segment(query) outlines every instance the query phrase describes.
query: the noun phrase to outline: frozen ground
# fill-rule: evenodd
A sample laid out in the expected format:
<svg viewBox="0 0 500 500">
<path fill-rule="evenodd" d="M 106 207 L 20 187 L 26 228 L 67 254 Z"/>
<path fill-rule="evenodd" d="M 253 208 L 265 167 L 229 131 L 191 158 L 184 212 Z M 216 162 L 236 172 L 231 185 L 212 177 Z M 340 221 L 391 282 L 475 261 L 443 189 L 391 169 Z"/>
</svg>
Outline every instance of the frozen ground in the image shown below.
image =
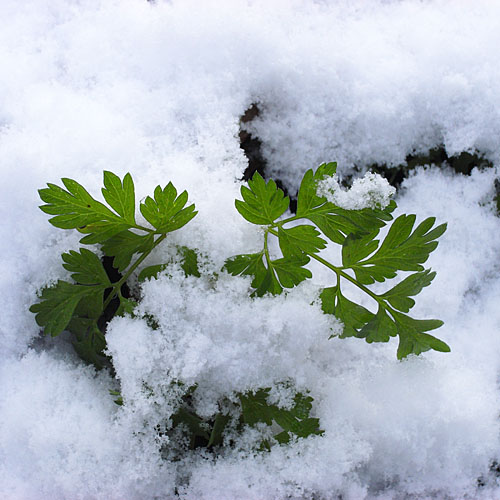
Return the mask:
<svg viewBox="0 0 500 500">
<path fill-rule="evenodd" d="M 3 306 L 0 318 L 0 497 L 8 499 L 173 499 L 175 488 L 182 499 L 347 499 L 500 498 L 500 488 L 488 470 L 500 453 L 498 371 L 500 367 L 500 230 L 492 199 L 500 154 L 500 67 L 498 63 L 500 4 L 494 1 L 242 1 L 48 0 L 0 1 L 0 212 L 0 287 Z M 400 164 L 408 154 L 443 144 L 449 155 L 478 149 L 495 167 L 466 177 L 434 166 L 416 171 L 395 195 L 401 212 L 448 221 L 448 229 L 428 263 L 439 274 L 417 299 L 416 314 L 446 321 L 437 334 L 453 348 L 450 355 L 432 352 L 398 363 L 395 343 L 369 345 L 360 340 L 327 340 L 332 321 L 310 302 L 330 277 L 315 270 L 315 280 L 278 299 L 249 300 L 247 280 L 222 276 L 214 289 L 203 279 L 164 278 L 144 286 L 142 310 L 156 314 L 166 335 L 153 337 L 143 320 L 115 319 L 110 326 L 109 346 L 127 405 L 117 408 L 107 391 L 115 385 L 108 374 L 80 365 L 61 338 L 36 349 L 29 346 L 40 333 L 28 308 L 36 299 L 37 288 L 64 275 L 59 254 L 77 245 L 77 235 L 52 228 L 40 210 L 37 189 L 64 176 L 76 179 L 97 195 L 104 169 L 133 174 L 139 199 L 170 180 L 180 189 L 187 189 L 200 214 L 171 241 L 198 247 L 218 270 L 226 257 L 257 248 L 258 234 L 233 209 L 247 161 L 239 145 L 239 118 L 252 103 L 258 103 L 262 114 L 246 127 L 261 140 L 271 176 L 279 177 L 293 192 L 305 170 L 325 161 L 339 161 L 341 174 L 375 163 Z M 168 414 L 168 398 L 161 399 L 170 376 L 205 386 L 205 398 L 197 402 L 199 412 L 209 416 L 220 393 L 272 384 L 286 378 L 311 391 L 325 434 L 255 455 L 242 447 L 228 451 L 217 461 L 196 453 L 179 462 L 162 461 L 154 426 Z M 154 388 L 155 402 L 144 394 L 144 383 Z"/>
</svg>

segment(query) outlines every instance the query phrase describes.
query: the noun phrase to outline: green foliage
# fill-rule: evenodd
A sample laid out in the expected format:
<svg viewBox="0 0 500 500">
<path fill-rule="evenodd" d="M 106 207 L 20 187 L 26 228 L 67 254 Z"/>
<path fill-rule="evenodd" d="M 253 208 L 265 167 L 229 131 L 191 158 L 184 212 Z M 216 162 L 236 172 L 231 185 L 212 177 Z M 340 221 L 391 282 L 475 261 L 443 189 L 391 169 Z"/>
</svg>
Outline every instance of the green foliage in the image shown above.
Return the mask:
<svg viewBox="0 0 500 500">
<path fill-rule="evenodd" d="M 102 194 L 108 206 L 94 199 L 83 186 L 71 179 L 61 179 L 65 188 L 52 184 L 38 192 L 44 204 L 40 207 L 42 211 L 54 216 L 48 221 L 56 227 L 66 229 L 75 229 L 84 234 L 80 242 L 85 245 L 100 243 L 102 252 L 113 260 L 113 265 L 123 275 L 116 281 L 112 283 L 98 253 L 85 248 L 62 254 L 63 267 L 71 273 L 72 282 L 60 280 L 55 284 L 42 290 L 39 302 L 31 306 L 30 310 L 36 315 L 36 321 L 44 330 L 45 334 L 56 336 L 67 330 L 74 335 L 74 348 L 82 359 L 101 368 L 105 361 L 105 323 L 114 315 L 132 314 L 137 302 L 123 295 L 122 288 L 130 276 L 158 244 L 166 238 L 167 234 L 184 226 L 196 215 L 194 204 L 186 206 L 188 195 L 185 191 L 178 196 L 175 188 L 170 182 L 164 189 L 157 185 L 153 198 L 147 197 L 140 207 L 141 212 L 152 228 L 137 224 L 135 214 L 136 207 L 134 183 L 129 173 L 122 179 L 107 170 L 104 174 L 104 186 Z M 181 265 L 187 274 L 199 275 L 196 252 L 186 247 L 181 247 L 179 251 L 183 255 Z"/>
<path fill-rule="evenodd" d="M 320 435 L 324 432 L 320 428 L 318 418 L 310 417 L 313 399 L 299 392 L 295 394 L 291 408 L 282 408 L 268 402 L 269 395 L 271 388 L 265 388 L 255 391 L 250 391 L 238 394 L 239 404 L 233 405 L 231 414 L 222 411 L 210 419 L 204 419 L 198 416 L 192 407 L 184 402 L 172 417 L 172 429 L 183 425 L 188 435 L 191 448 L 204 446 L 209 448 L 223 444 L 225 436 L 225 431 L 228 426 L 242 430 L 247 425 L 252 427 L 258 424 L 264 424 L 273 428 L 273 438 L 279 444 L 286 444 L 293 438 L 305 438 L 311 435 Z M 259 444 L 261 449 L 270 449 L 271 443 L 267 440 Z"/>
<path fill-rule="evenodd" d="M 311 258 L 327 267 L 335 274 L 335 285 L 323 289 L 320 296 L 323 312 L 336 316 L 345 325 L 341 337 L 358 337 L 370 342 L 387 342 L 392 337 L 399 336 L 398 359 L 432 349 L 448 353 L 450 349 L 445 343 L 426 333 L 443 325 L 440 320 L 416 320 L 406 315 L 415 304 L 414 297 L 434 279 L 436 273 L 422 266 L 438 245 L 437 239 L 446 231 L 446 223 L 435 227 L 435 218 L 428 218 L 415 227 L 416 215 L 401 215 L 393 221 L 392 213 L 397 206 L 392 200 L 386 208 L 366 208 L 359 210 L 349 210 L 337 206 L 318 193 L 318 182 L 336 173 L 336 163 L 321 164 L 316 171 L 308 170 L 304 176 L 298 193 L 297 212 L 295 216 L 282 218 L 289 202 L 273 181 L 266 182 L 258 173 L 249 183 L 249 188 L 241 187 L 242 200 L 236 200 L 236 208 L 247 221 L 263 227 L 263 248 L 259 252 L 234 256 L 225 261 L 225 269 L 231 274 L 252 276 L 252 295 L 281 294 L 284 289 L 293 287 L 313 276 L 306 267 Z M 344 281 L 351 282 L 377 303 L 377 311 L 373 312 L 347 298 L 341 288 Z M 327 245 L 327 240 L 341 245 L 342 266 L 335 266 L 318 255 Z M 401 271 L 414 272 L 384 293 L 376 294 L 366 286 L 396 278 Z M 271 257 L 268 241 L 270 235 L 277 237 L 282 258 Z M 382 242 L 377 238 L 381 229 L 392 221 Z M 296 224 L 286 227 L 289 223 L 306 220 L 314 224 Z"/>
<path fill-rule="evenodd" d="M 294 405 L 289 409 L 281 408 L 267 402 L 270 390 L 270 387 L 253 392 L 249 392 L 239 396 L 242 412 L 242 421 L 246 424 L 252 426 L 258 423 L 264 423 L 270 426 L 275 422 L 282 430 L 273 436 L 280 444 L 289 442 L 292 436 L 299 437 L 305 437 L 315 434 L 323 434 L 319 427 L 319 419 L 309 417 L 313 399 L 309 396 L 305 396 L 301 393 L 297 393 L 294 398 Z"/>
<path fill-rule="evenodd" d="M 447 225 L 435 226 L 435 218 L 428 218 L 415 227 L 416 215 L 402 215 L 393 221 L 394 201 L 384 208 L 349 210 L 337 206 L 317 193 L 318 182 L 336 173 L 336 163 L 328 163 L 305 173 L 299 190 L 296 215 L 283 219 L 290 201 L 272 179 L 266 182 L 258 173 L 241 190 L 242 200 L 235 200 L 236 209 L 248 222 L 261 226 L 263 231 L 263 245 L 260 251 L 233 256 L 226 260 L 224 269 L 232 275 L 251 276 L 252 296 L 278 295 L 312 277 L 308 265 L 312 259 L 329 268 L 336 278 L 333 285 L 322 289 L 320 296 L 323 312 L 336 316 L 345 325 L 341 337 L 362 337 L 368 342 L 387 342 L 392 337 L 399 337 L 398 359 L 432 349 L 446 353 L 450 349 L 445 343 L 427 333 L 441 326 L 442 321 L 414 319 L 407 314 L 415 304 L 414 297 L 431 284 L 436 273 L 423 267 Z M 99 368 L 110 365 L 106 355 L 106 324 L 114 315 L 134 315 L 136 300 L 127 294 L 126 282 L 146 258 L 170 233 L 183 227 L 196 216 L 195 205 L 188 205 L 188 192 L 178 193 L 172 183 L 158 187 L 137 207 L 149 226 L 137 223 L 134 183 L 129 173 L 121 179 L 111 172 L 104 172 L 103 203 L 94 199 L 83 186 L 71 179 L 62 179 L 63 187 L 51 184 L 39 191 L 43 204 L 40 209 L 52 216 L 49 221 L 57 228 L 75 229 L 83 235 L 80 241 L 82 245 L 100 245 L 92 250 L 84 247 L 62 254 L 62 265 L 70 274 L 70 280 L 61 280 L 41 290 L 38 302 L 30 308 L 46 335 L 56 336 L 65 331 L 71 332 L 75 349 L 81 358 Z M 192 406 L 192 396 L 197 386 L 191 386 L 180 399 L 178 409 L 171 417 L 171 432 L 186 432 L 191 448 L 202 446 L 212 449 L 224 443 L 227 429 L 242 431 L 247 426 L 272 426 L 273 439 L 260 443 L 260 449 L 269 449 L 273 441 L 283 445 L 293 439 L 322 434 L 318 419 L 310 416 L 313 398 L 297 391 L 290 408 L 283 408 L 269 402 L 270 387 L 238 394 L 230 412 L 226 403 L 220 402 L 221 411 L 210 420 L 198 416 Z M 138 278 L 139 282 L 156 277 L 174 263 L 178 263 L 187 277 L 201 277 L 198 255 L 192 248 L 178 246 L 176 258 L 142 268 Z M 346 297 L 342 289 L 346 280 L 369 296 L 377 307 L 372 311 Z M 342 266 L 335 266 L 319 255 L 331 242 L 341 245 Z M 376 294 L 367 286 L 396 278 L 400 271 L 411 273 L 383 293 Z M 120 277 L 111 279 L 109 271 L 103 264 L 101 253 L 112 261 Z M 276 237 L 280 255 L 271 255 L 269 240 Z M 126 405 L 119 391 L 110 391 L 117 405 Z M 144 317 L 154 330 L 160 327 L 153 317 Z M 378 238 L 381 229 L 392 221 L 384 238 Z"/>
</svg>

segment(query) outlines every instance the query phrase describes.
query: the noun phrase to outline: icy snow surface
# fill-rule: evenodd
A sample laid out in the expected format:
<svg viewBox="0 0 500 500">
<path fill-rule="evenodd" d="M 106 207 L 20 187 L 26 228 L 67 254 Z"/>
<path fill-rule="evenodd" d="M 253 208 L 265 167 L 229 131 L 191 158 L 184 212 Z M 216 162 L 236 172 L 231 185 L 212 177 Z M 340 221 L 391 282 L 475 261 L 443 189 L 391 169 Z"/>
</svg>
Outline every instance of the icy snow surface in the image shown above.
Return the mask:
<svg viewBox="0 0 500 500">
<path fill-rule="evenodd" d="M 500 3 L 492 1 L 252 1 L 40 0 L 0 1 L 0 165 L 1 170 L 0 283 L 3 305 L 0 317 L 0 497 L 7 499 L 167 499 L 303 499 L 500 498 L 500 489 L 488 472 L 490 463 L 499 457 L 500 280 L 499 276 L 500 232 L 492 201 L 500 153 L 500 69 L 498 62 Z M 259 104 L 260 115 L 244 127 L 261 139 L 270 172 L 294 193 L 305 170 L 325 161 L 338 161 L 340 175 L 376 162 L 397 165 L 411 152 L 424 152 L 442 143 L 449 155 L 478 149 L 495 167 L 464 177 L 434 166 L 416 171 L 397 192 L 398 211 L 448 222 L 448 229 L 427 264 L 439 274 L 417 299 L 416 317 L 440 317 L 446 324 L 436 334 L 453 348 L 450 354 L 431 352 L 398 363 L 395 343 L 369 345 L 360 340 L 327 339 L 339 326 L 315 304 L 318 287 L 332 282 L 328 272 L 313 267 L 314 279 L 277 298 L 249 299 L 249 280 L 221 274 L 215 285 L 210 277 L 230 255 L 257 250 L 261 234 L 239 216 L 234 207 L 247 161 L 239 145 L 239 118 L 252 103 Z M 141 311 L 157 316 L 160 329 L 154 332 L 143 319 L 117 318 L 109 326 L 109 347 L 127 405 L 116 407 L 107 391 L 118 387 L 108 374 L 80 365 L 63 337 L 42 342 L 29 305 L 36 301 L 36 289 L 67 274 L 60 265 L 60 253 L 78 245 L 78 235 L 53 228 L 39 209 L 38 189 L 65 176 L 76 179 L 98 196 L 103 170 L 133 174 L 138 198 L 144 198 L 159 182 L 187 189 L 200 214 L 151 258 L 152 263 L 167 257 L 175 244 L 190 244 L 209 257 L 202 279 L 184 278 L 178 269 L 144 285 Z M 193 453 L 180 462 L 166 460 L 155 427 L 169 417 L 173 379 L 199 384 L 203 396 L 194 402 L 202 416 L 214 415 L 218 396 L 288 380 L 311 391 L 324 434 L 254 455 L 244 439 L 215 462 L 211 454 Z M 335 248 L 324 253 L 335 260 Z"/>
</svg>

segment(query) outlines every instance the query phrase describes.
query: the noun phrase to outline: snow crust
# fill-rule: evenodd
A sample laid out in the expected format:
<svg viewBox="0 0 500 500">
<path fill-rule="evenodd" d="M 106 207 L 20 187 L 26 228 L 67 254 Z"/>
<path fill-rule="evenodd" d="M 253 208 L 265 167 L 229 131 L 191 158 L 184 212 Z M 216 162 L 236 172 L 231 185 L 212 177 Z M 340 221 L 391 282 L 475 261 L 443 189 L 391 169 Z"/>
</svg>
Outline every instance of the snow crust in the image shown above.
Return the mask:
<svg viewBox="0 0 500 500">
<path fill-rule="evenodd" d="M 11 499 L 225 499 L 344 498 L 349 499 L 500 498 L 500 490 L 488 467 L 499 455 L 500 280 L 499 276 L 500 230 L 493 203 L 500 148 L 499 4 L 485 0 L 472 3 L 446 0 L 386 2 L 227 1 L 55 0 L 0 1 L 0 253 L 0 292 L 3 302 L 0 324 L 0 497 Z M 495 167 L 465 177 L 435 166 L 420 169 L 404 182 L 396 197 L 398 211 L 448 222 L 448 229 L 428 262 L 438 277 L 418 297 L 415 316 L 440 318 L 446 323 L 436 334 L 452 347 L 450 355 L 432 352 L 398 363 L 395 343 L 369 345 L 357 339 L 330 339 L 340 326 L 315 303 L 319 287 L 333 283 L 327 271 L 311 266 L 315 279 L 278 298 L 250 299 L 247 279 L 230 277 L 219 270 L 227 257 L 259 248 L 260 232 L 241 218 L 233 207 L 247 161 L 239 145 L 239 119 L 252 103 L 258 103 L 260 116 L 243 127 L 261 139 L 270 174 L 280 178 L 293 195 L 304 172 L 326 161 L 338 161 L 340 176 L 377 162 L 397 165 L 409 154 L 444 144 L 448 155 L 478 149 Z M 60 265 L 60 254 L 78 245 L 78 235 L 53 228 L 39 209 L 38 189 L 65 176 L 76 179 L 98 197 L 104 169 L 133 174 L 139 199 L 171 180 L 179 191 L 187 189 L 200 214 L 144 263 L 167 261 L 178 243 L 195 247 L 208 257 L 201 278 L 186 278 L 174 267 L 159 279 L 143 284 L 140 312 L 154 314 L 160 325 L 156 331 L 141 318 L 114 318 L 109 327 L 109 351 L 113 356 L 117 379 L 79 364 L 64 338 L 41 340 L 30 308 L 41 285 L 68 275 Z M 194 403 L 200 415 L 213 416 L 219 396 L 285 381 L 310 392 L 325 435 L 274 448 L 270 453 L 253 453 L 251 431 L 219 457 L 194 451 L 178 462 L 169 459 L 169 442 L 156 429 L 168 420 L 176 399 L 175 382 L 198 383 L 201 396 Z M 120 388 L 127 404 L 118 408 L 108 390 Z M 285 404 L 290 395 L 277 386 L 272 397 Z M 339 249 L 329 247 L 324 256 L 335 260 Z"/>
</svg>

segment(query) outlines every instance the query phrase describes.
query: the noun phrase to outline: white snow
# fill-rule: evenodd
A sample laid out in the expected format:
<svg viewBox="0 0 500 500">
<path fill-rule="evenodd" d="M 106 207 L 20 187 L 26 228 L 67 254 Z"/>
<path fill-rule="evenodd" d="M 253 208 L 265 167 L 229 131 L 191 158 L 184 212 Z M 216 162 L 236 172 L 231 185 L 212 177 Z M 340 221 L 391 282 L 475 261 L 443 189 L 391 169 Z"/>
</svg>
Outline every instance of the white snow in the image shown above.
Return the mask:
<svg viewBox="0 0 500 500">
<path fill-rule="evenodd" d="M 457 498 L 500 499 L 500 489 L 488 468 L 500 456 L 498 371 L 500 367 L 500 224 L 493 201 L 500 157 L 500 66 L 498 62 L 500 4 L 489 0 L 317 1 L 74 0 L 0 1 L 0 254 L 0 292 L 3 304 L 0 320 L 0 498 L 13 499 L 226 499 L 343 498 L 350 499 Z M 433 283 L 417 297 L 415 317 L 441 318 L 446 324 L 434 333 L 451 346 L 451 354 L 432 352 L 397 362 L 395 342 L 370 345 L 358 339 L 327 339 L 340 328 L 337 321 L 321 312 L 316 300 L 319 287 L 332 284 L 330 273 L 311 264 L 314 278 L 277 298 L 250 299 L 248 278 L 234 278 L 219 270 L 227 257 L 259 249 L 260 231 L 243 220 L 234 207 L 247 161 L 239 144 L 239 119 L 252 103 L 257 103 L 260 116 L 243 126 L 261 140 L 270 175 L 282 180 L 293 196 L 305 171 L 327 161 L 338 161 L 339 177 L 367 169 L 373 163 L 397 165 L 410 153 L 420 153 L 442 144 L 449 155 L 477 149 L 494 167 L 463 176 L 434 165 L 414 171 L 395 196 L 399 213 L 416 213 L 418 221 L 431 216 L 449 226 L 426 265 L 438 273 Z M 207 257 L 201 278 L 185 278 L 179 268 L 143 285 L 140 312 L 154 314 L 160 326 L 155 331 L 141 317 L 113 319 L 107 336 L 118 380 L 80 364 L 63 336 L 42 341 L 30 307 L 43 284 L 68 276 L 60 264 L 60 253 L 78 246 L 78 235 L 52 227 L 39 207 L 38 189 L 65 176 L 79 181 L 98 198 L 104 169 L 123 175 L 131 171 L 139 200 L 171 181 L 180 192 L 186 189 L 200 214 L 156 251 L 145 264 L 169 260 L 177 244 L 194 246 Z M 180 390 L 178 383 L 199 385 L 194 405 L 202 416 L 215 415 L 218 397 L 274 384 L 273 398 L 285 405 L 290 394 L 277 383 L 289 382 L 311 394 L 324 434 L 259 453 L 250 450 L 257 430 L 242 435 L 215 460 L 213 454 L 193 451 L 179 461 L 168 460 L 170 441 L 156 429 L 168 421 Z M 374 203 L 386 204 L 391 189 L 370 173 L 347 193 L 336 190 L 340 203 L 373 202 L 372 183 L 383 187 Z M 126 405 L 118 407 L 108 393 L 120 384 Z M 332 244 L 323 254 L 334 261 L 339 251 Z"/>
<path fill-rule="evenodd" d="M 382 209 L 386 208 L 396 191 L 396 189 L 390 185 L 388 181 L 378 174 L 367 172 L 363 178 L 355 179 L 349 189 L 343 189 L 339 183 L 337 175 L 325 178 L 318 182 L 317 189 L 318 196 L 324 196 L 328 201 L 333 203 L 337 206 L 349 210 L 360 210 L 366 208 L 375 208 Z"/>
</svg>

